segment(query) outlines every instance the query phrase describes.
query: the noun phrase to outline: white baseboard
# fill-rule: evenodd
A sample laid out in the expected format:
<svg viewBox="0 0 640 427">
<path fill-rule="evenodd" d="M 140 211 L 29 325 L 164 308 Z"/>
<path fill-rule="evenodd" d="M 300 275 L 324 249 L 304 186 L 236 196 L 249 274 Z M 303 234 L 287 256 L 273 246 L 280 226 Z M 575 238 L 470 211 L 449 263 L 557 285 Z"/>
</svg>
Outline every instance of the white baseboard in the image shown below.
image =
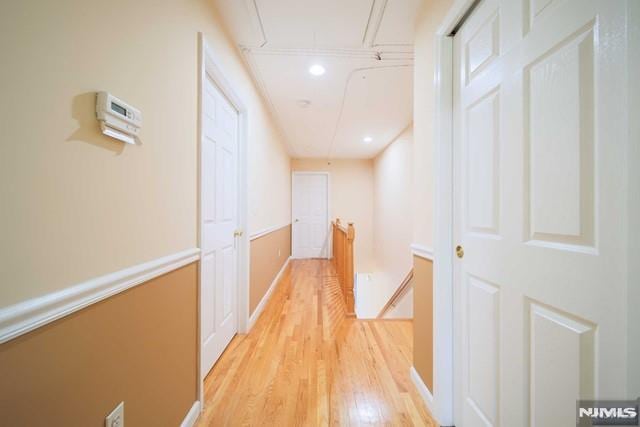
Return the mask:
<svg viewBox="0 0 640 427">
<path fill-rule="evenodd" d="M 437 415 L 434 410 L 433 396 L 424 382 L 413 365 L 410 369 L 410 375 L 411 379 L 434 419 L 437 421 Z"/>
<path fill-rule="evenodd" d="M 254 311 L 251 315 L 249 320 L 247 333 L 251 330 L 257 320 L 264 309 L 273 292 L 281 278 L 282 275 L 289 263 L 292 258 L 290 256 L 285 262 L 270 285 L 268 289 L 259 303 L 256 307 Z"/>
<path fill-rule="evenodd" d="M 201 402 L 196 400 L 192 406 L 184 419 L 179 427 L 193 427 L 198 419 L 201 411 Z"/>
<path fill-rule="evenodd" d="M 0 344 L 8 341 L 109 297 L 176 269 L 198 260 L 200 256 L 200 249 L 193 248 L 140 264 L 77 284 L 71 287 L 30 299 L 17 304 L 0 309 Z"/>
</svg>

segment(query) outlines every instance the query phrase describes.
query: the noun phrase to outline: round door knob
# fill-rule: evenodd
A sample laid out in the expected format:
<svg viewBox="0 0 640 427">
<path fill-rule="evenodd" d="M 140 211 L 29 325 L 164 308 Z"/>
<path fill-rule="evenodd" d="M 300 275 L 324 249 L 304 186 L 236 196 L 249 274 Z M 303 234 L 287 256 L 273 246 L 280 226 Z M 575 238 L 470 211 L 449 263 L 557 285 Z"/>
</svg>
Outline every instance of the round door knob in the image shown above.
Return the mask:
<svg viewBox="0 0 640 427">
<path fill-rule="evenodd" d="M 457 245 L 455 249 L 456 254 L 458 258 L 463 258 L 464 254 L 464 250 L 462 246 L 461 245 Z"/>
</svg>

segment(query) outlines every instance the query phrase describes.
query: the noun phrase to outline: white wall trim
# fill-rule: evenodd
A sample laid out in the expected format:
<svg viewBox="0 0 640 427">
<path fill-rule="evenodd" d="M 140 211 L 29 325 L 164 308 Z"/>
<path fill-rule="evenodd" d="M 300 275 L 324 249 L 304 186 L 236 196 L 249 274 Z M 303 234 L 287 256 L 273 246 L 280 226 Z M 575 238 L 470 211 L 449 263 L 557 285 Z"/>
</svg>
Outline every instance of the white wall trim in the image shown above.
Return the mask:
<svg viewBox="0 0 640 427">
<path fill-rule="evenodd" d="M 234 82 L 228 76 L 219 60 L 220 56 L 208 45 L 202 32 L 198 33 L 199 52 L 198 123 L 198 164 L 201 168 L 201 145 L 203 133 L 201 116 L 203 109 L 203 102 L 202 97 L 203 83 L 208 75 L 215 83 L 218 88 L 227 98 L 238 112 L 239 118 L 238 190 L 238 227 L 245 232 L 238 238 L 237 269 L 237 282 L 238 286 L 237 301 L 237 329 L 238 333 L 244 333 L 248 330 L 249 314 L 249 269 L 250 249 L 248 231 L 248 133 L 249 112 L 244 101 L 235 88 Z M 202 372 L 201 365 L 201 351 L 202 341 L 201 337 L 202 309 L 203 300 L 199 300 L 199 307 L 198 322 L 199 328 L 197 348 L 198 358 L 198 372 Z M 198 398 L 202 402 L 204 394 L 204 378 L 200 377 L 198 383 Z M 199 213 L 201 216 L 201 186 L 202 175 L 198 172 L 198 181 Z M 202 231 L 198 217 L 198 240 L 202 242 Z M 199 290 L 201 291 L 203 285 L 199 282 Z"/>
<path fill-rule="evenodd" d="M 201 98 L 203 82 L 207 75 L 213 80 L 218 88 L 231 103 L 238 112 L 239 120 L 239 135 L 238 178 L 239 182 L 238 191 L 238 227 L 245 232 L 239 237 L 238 248 L 238 332 L 242 333 L 246 332 L 249 318 L 249 256 L 248 215 L 248 173 L 249 169 L 247 157 L 248 149 L 248 130 L 249 114 L 245 102 L 236 90 L 233 82 L 225 72 L 224 68 L 218 60 L 219 56 L 206 41 L 203 33 L 199 33 L 200 51 L 200 78 L 198 96 Z M 199 147 L 202 140 L 202 125 L 201 121 L 202 99 L 199 98 L 198 131 L 198 143 Z M 201 188 L 200 182 L 202 178 L 199 173 L 199 188 Z M 199 230 L 199 240 L 202 240 L 201 231 Z"/>
<path fill-rule="evenodd" d="M 453 142 L 452 126 L 453 118 L 453 38 L 448 36 L 448 32 L 440 34 L 436 38 L 435 85 L 436 96 L 435 129 L 435 172 L 434 211 L 435 224 L 434 255 L 433 275 L 434 321 L 434 348 L 433 361 L 434 376 L 433 380 L 434 390 L 434 406 L 442 424 L 454 426 L 454 401 L 453 294 L 453 168 L 452 164 Z M 451 24 L 446 23 L 442 26 L 449 32 Z"/>
<path fill-rule="evenodd" d="M 458 27 L 466 16 L 471 8 L 474 7 L 477 0 L 455 0 L 447 12 L 436 32 L 436 37 L 449 37 L 454 29 Z"/>
<path fill-rule="evenodd" d="M 434 409 L 433 400 L 433 396 L 413 365 L 410 369 L 410 377 L 417 390 L 425 403 L 427 407 L 438 424 L 440 423 Z"/>
<path fill-rule="evenodd" d="M 451 34 L 474 5 L 475 0 L 455 0 L 436 31 L 435 44 L 435 60 L 434 81 L 436 98 L 434 123 L 435 179 L 434 204 L 435 208 L 434 271 L 434 368 L 433 388 L 438 391 L 433 394 L 433 408 L 441 425 L 455 425 L 454 404 L 455 399 L 454 370 L 454 329 L 453 306 L 454 302 L 453 285 L 453 126 L 453 40 Z"/>
<path fill-rule="evenodd" d="M 429 260 L 433 261 L 434 259 L 433 249 L 429 247 L 415 243 L 411 243 L 410 247 L 413 255 Z"/>
<path fill-rule="evenodd" d="M 85 281 L 70 287 L 28 300 L 0 309 L 0 344 L 8 341 L 100 301 L 176 269 L 198 260 L 200 252 L 199 248 L 192 248 L 180 252 Z"/>
<path fill-rule="evenodd" d="M 289 256 L 275 277 L 259 303 L 250 317 L 248 326 L 248 330 L 251 330 L 261 314 L 280 280 L 291 259 Z"/>
<path fill-rule="evenodd" d="M 198 419 L 201 412 L 201 401 L 195 401 L 180 425 L 180 427 L 193 427 Z"/>
<path fill-rule="evenodd" d="M 280 229 L 291 225 L 291 222 L 287 222 L 286 224 L 269 227 L 263 229 L 251 234 L 250 237 L 250 241 L 257 239 L 273 232 Z"/>
</svg>

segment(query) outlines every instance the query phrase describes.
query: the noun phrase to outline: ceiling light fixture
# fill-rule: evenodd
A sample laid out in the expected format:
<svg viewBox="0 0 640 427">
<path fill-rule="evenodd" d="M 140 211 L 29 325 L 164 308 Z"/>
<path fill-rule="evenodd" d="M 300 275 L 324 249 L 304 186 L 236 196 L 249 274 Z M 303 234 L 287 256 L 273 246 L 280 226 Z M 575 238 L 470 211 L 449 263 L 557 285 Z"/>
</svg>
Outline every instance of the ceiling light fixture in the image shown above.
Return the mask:
<svg viewBox="0 0 640 427">
<path fill-rule="evenodd" d="M 309 73 L 313 75 L 314 76 L 319 76 L 323 75 L 326 71 L 324 67 L 322 65 L 318 64 L 313 64 L 309 69 Z"/>
<path fill-rule="evenodd" d="M 373 140 L 373 138 L 369 136 L 365 136 L 363 139 L 363 142 L 368 143 L 372 142 Z"/>
</svg>

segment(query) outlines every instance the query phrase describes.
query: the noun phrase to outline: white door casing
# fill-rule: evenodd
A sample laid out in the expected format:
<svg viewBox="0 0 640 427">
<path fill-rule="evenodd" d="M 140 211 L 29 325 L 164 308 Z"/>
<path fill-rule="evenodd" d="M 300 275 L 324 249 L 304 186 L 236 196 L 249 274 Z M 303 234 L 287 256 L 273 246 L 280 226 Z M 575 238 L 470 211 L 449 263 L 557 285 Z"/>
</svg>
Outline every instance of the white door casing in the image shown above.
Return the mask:
<svg viewBox="0 0 640 427">
<path fill-rule="evenodd" d="M 238 113 L 219 89 L 210 75 L 206 74 L 203 81 L 202 106 L 201 175 L 200 221 L 201 241 L 200 281 L 201 317 L 200 333 L 201 337 L 201 378 L 205 377 L 237 331 L 238 323 L 238 242 L 235 233 L 239 226 L 238 215 L 238 179 L 239 127 Z"/>
<path fill-rule="evenodd" d="M 328 258 L 330 242 L 329 195 L 329 174 L 325 172 L 293 172 L 292 179 L 292 258 Z"/>
<path fill-rule="evenodd" d="M 453 241 L 464 248 L 464 257 L 453 262 L 454 324 L 455 425 L 459 426 L 496 425 L 575 426 L 575 403 L 579 398 L 625 399 L 627 390 L 626 327 L 627 253 L 627 186 L 625 168 L 629 140 L 626 107 L 626 25 L 627 2 L 599 0 L 482 0 L 454 37 L 454 175 Z"/>
</svg>

